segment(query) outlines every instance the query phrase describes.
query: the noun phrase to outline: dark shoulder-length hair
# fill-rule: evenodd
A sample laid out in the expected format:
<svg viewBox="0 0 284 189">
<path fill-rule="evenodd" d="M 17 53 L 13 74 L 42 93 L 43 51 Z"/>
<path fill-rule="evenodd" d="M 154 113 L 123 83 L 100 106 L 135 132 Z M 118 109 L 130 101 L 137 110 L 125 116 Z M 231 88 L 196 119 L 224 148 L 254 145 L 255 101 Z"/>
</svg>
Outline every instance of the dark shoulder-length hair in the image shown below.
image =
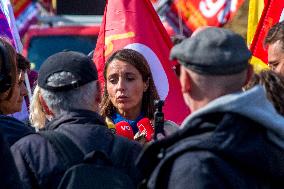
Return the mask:
<svg viewBox="0 0 284 189">
<path fill-rule="evenodd" d="M 4 73 L 11 77 L 11 85 L 9 93 L 6 99 L 7 100 L 9 100 L 14 92 L 14 87 L 16 83 L 17 79 L 17 67 L 16 56 L 16 52 L 13 46 L 10 44 L 9 39 L 8 39 L 4 37 L 0 37 L 0 42 L 3 48 L 5 48 L 1 50 L 5 52 L 1 52 L 0 55 L 1 56 L 0 61 L 0 68 L 2 71 L 4 62 L 3 61 L 5 58 L 2 56 L 5 56 L 6 57 L 7 61 L 5 65 L 6 65 L 5 69 L 6 69 L 7 72 L 7 65 L 9 65 L 10 68 L 9 73 Z M 1 96 L 4 93 L 0 93 Z"/>
<path fill-rule="evenodd" d="M 113 60 L 118 60 L 123 61 L 133 66 L 138 70 L 142 77 L 142 80 L 147 83 L 148 81 L 149 85 L 148 88 L 146 92 L 144 92 L 142 100 L 142 110 L 145 116 L 149 118 L 149 119 L 153 119 L 153 115 L 155 110 L 154 101 L 154 100 L 158 100 L 159 98 L 153 79 L 150 68 L 146 60 L 143 56 L 143 55 L 138 52 L 134 50 L 128 49 L 123 49 L 117 51 L 111 55 L 107 61 L 106 61 L 104 69 L 104 79 L 105 81 L 104 92 L 101 105 L 101 115 L 104 117 L 110 116 L 112 113 L 116 111 L 116 110 L 109 97 L 107 90 L 107 83 L 106 72 L 109 65 Z"/>
</svg>

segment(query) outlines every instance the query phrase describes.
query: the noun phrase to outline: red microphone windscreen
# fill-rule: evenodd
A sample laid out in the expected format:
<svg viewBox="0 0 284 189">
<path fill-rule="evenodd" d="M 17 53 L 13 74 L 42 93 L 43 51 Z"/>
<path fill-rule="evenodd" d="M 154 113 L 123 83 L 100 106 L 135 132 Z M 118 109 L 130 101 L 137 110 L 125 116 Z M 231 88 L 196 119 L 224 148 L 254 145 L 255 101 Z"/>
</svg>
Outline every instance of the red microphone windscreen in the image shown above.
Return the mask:
<svg viewBox="0 0 284 189">
<path fill-rule="evenodd" d="M 152 138 L 153 132 L 154 134 L 154 129 L 151 122 L 148 118 L 144 118 L 140 120 L 137 124 L 137 126 L 140 132 L 141 132 L 145 131 L 146 133 L 146 140 L 147 142 L 151 140 Z"/>
<path fill-rule="evenodd" d="M 128 122 L 124 121 L 121 121 L 115 124 L 116 130 L 116 134 L 127 138 L 131 140 L 135 139 L 134 138 L 134 136 L 132 128 Z"/>
</svg>

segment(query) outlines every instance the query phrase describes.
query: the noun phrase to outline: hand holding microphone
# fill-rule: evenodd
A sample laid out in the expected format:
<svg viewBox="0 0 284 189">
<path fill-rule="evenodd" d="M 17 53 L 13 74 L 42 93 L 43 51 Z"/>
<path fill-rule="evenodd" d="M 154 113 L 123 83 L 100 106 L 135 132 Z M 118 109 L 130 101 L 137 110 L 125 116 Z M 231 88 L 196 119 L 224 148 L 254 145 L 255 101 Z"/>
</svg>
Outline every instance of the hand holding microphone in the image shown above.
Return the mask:
<svg viewBox="0 0 284 189">
<path fill-rule="evenodd" d="M 137 127 L 138 127 L 140 133 L 142 133 L 140 134 L 145 133 L 145 138 L 147 143 L 148 142 L 152 140 L 152 137 L 154 133 L 154 129 L 151 122 L 148 118 L 144 118 L 142 119 L 137 123 Z"/>
</svg>

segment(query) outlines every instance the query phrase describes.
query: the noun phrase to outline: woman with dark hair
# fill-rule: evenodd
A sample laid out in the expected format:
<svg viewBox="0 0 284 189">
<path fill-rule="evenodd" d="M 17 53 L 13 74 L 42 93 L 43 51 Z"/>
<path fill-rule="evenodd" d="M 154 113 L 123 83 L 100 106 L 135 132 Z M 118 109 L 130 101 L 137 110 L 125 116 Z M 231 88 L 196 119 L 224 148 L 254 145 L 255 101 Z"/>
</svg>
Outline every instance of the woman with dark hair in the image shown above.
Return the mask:
<svg viewBox="0 0 284 189">
<path fill-rule="evenodd" d="M 22 137 L 28 134 L 33 133 L 33 130 L 25 125 L 24 123 L 8 115 L 17 112 L 21 111 L 23 99 L 23 97 L 27 95 L 27 91 L 26 87 L 24 83 L 24 76 L 26 67 L 22 67 L 18 65 L 16 52 L 11 44 L 4 38 L 0 38 L 0 64 L 1 68 L 0 77 L 0 126 L 3 132 L 3 136 L 10 146 Z"/>
<path fill-rule="evenodd" d="M 0 40 L 0 53 L 1 57 L 0 62 L 1 69 L 0 82 L 0 114 L 5 114 L 14 113 L 16 108 L 14 98 L 18 98 L 18 95 L 16 95 L 18 91 L 14 91 L 18 89 L 19 88 L 15 87 L 17 83 L 17 68 L 16 57 L 16 53 L 14 49 L 6 39 L 1 37 Z"/>
<path fill-rule="evenodd" d="M 10 152 L 9 147 L 5 140 L 12 138 L 18 138 L 9 136 L 14 136 L 20 133 L 22 133 L 23 129 L 17 129 L 18 124 L 14 130 L 13 120 L 8 116 L 2 115 L 5 114 L 13 113 L 21 107 L 20 100 L 20 89 L 18 80 L 19 76 L 17 73 L 16 52 L 10 44 L 5 38 L 0 37 L 0 158 L 0 188 L 22 188 L 19 178 L 17 170 L 15 166 L 13 158 Z"/>
<path fill-rule="evenodd" d="M 148 118 L 152 123 L 155 109 L 154 104 L 154 100 L 160 100 L 154 83 L 150 68 L 145 58 L 137 51 L 129 49 L 123 49 L 115 52 L 107 61 L 105 65 L 104 74 L 105 84 L 104 89 L 104 93 L 101 105 L 101 115 L 106 118 L 106 123 L 110 129 L 115 129 L 115 125 L 121 121 L 126 122 L 130 125 L 134 135 L 134 140 L 135 139 L 144 143 L 143 137 L 145 140 L 146 133 L 139 131 L 137 123 L 144 118 Z M 148 136 L 146 141 L 149 141 Z"/>
</svg>

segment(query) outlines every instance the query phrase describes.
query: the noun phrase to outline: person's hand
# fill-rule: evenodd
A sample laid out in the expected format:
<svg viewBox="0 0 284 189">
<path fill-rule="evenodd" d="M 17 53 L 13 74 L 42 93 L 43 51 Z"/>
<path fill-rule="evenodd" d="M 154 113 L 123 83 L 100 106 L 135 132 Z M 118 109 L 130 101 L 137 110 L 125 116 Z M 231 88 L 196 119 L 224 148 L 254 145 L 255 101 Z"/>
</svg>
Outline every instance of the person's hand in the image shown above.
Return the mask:
<svg viewBox="0 0 284 189">
<path fill-rule="evenodd" d="M 145 130 L 141 132 L 139 131 L 135 134 L 134 139 L 136 141 L 143 145 L 146 143 L 146 131 Z"/>
</svg>

